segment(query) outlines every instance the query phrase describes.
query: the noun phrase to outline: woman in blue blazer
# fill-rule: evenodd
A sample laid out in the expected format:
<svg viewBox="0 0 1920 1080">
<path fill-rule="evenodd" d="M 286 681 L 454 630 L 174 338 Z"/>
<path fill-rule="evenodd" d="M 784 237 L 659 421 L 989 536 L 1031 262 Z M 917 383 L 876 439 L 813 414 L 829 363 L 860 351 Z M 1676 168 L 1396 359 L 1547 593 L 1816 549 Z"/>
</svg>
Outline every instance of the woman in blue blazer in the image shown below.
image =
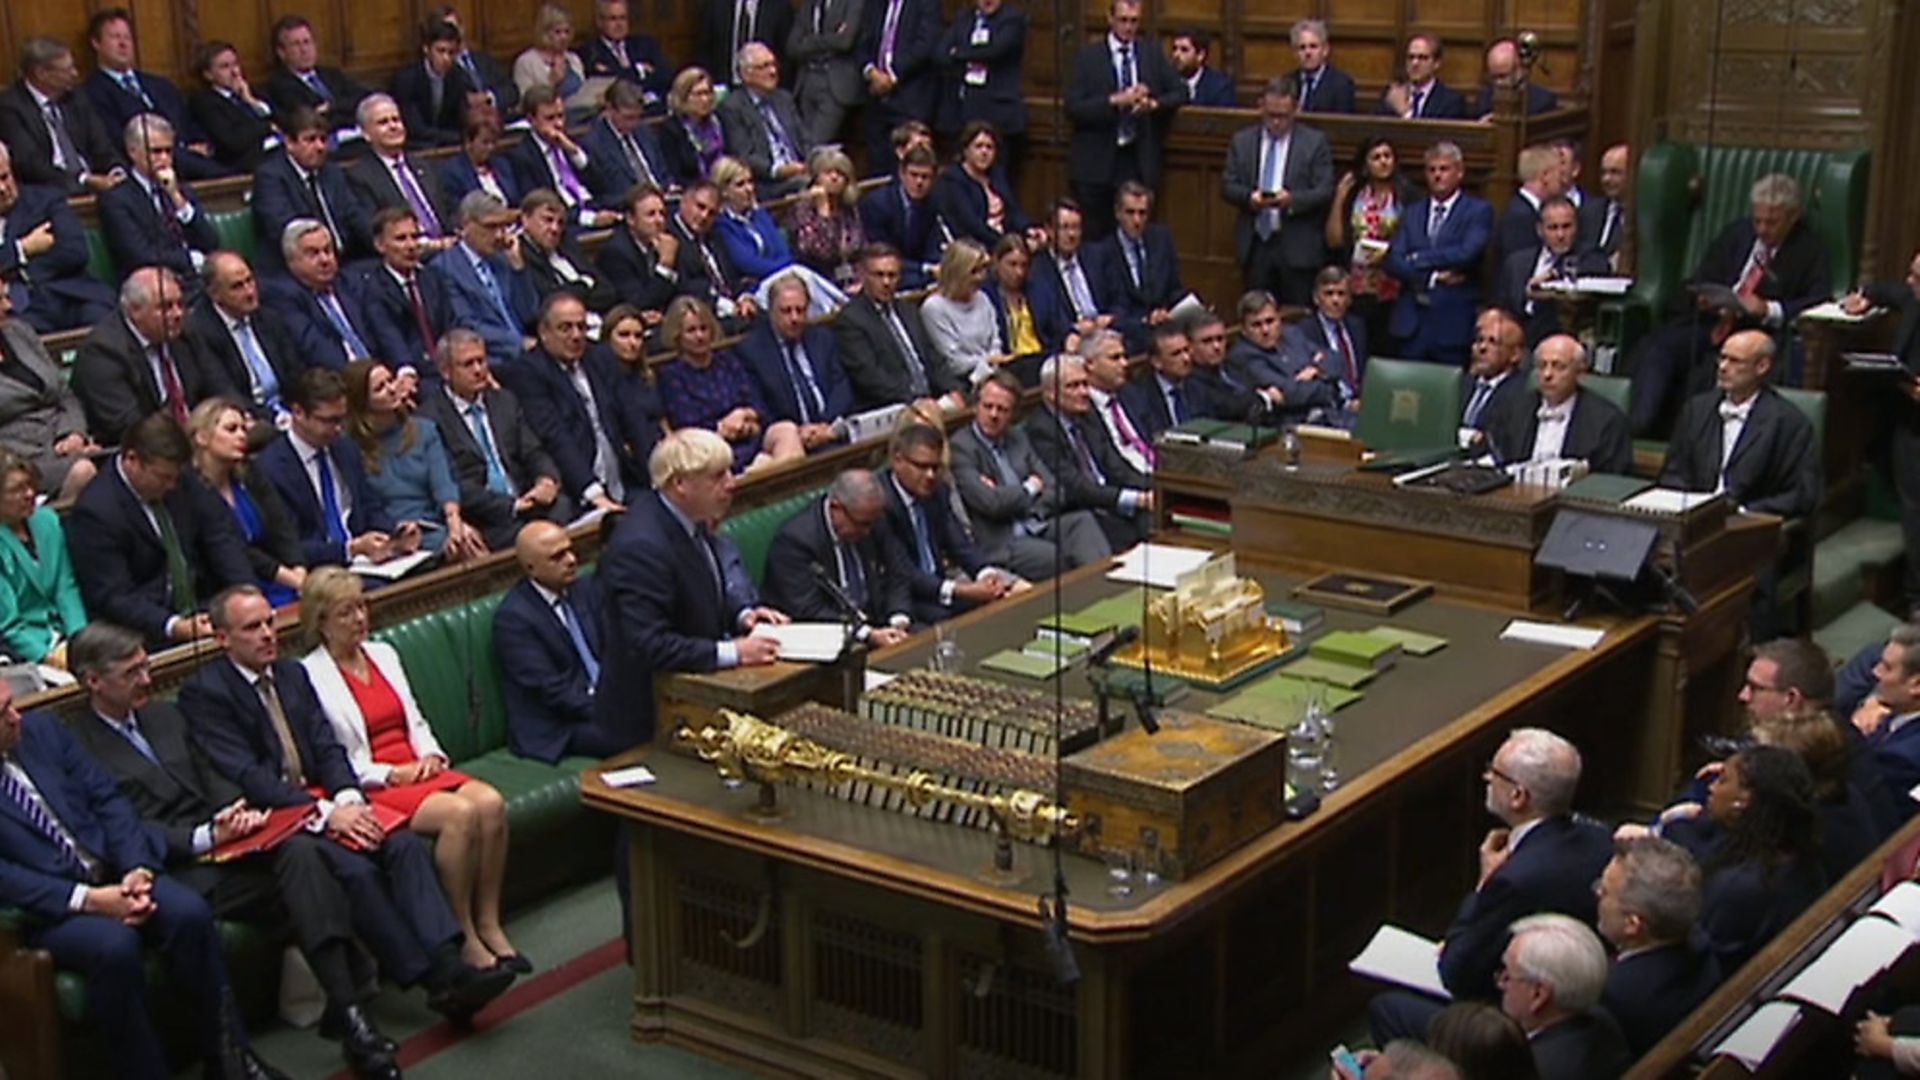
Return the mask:
<svg viewBox="0 0 1920 1080">
<path fill-rule="evenodd" d="M 59 517 L 50 507 L 38 505 L 38 476 L 31 461 L 0 450 L 0 598 L 0 647 L 22 660 L 63 664 L 65 641 L 87 623 L 88 618 L 75 577 Z"/>
<path fill-rule="evenodd" d="M 801 278 L 808 288 L 810 302 L 809 317 L 823 317 L 839 310 L 848 300 L 847 294 L 831 279 L 796 261 L 790 242 L 770 212 L 756 203 L 756 190 L 750 168 L 739 159 L 727 155 L 714 163 L 711 176 L 721 195 L 722 206 L 713 228 L 735 268 L 753 285 L 755 295 L 764 309 L 768 303 L 768 284 L 778 277 L 792 275 Z"/>
</svg>

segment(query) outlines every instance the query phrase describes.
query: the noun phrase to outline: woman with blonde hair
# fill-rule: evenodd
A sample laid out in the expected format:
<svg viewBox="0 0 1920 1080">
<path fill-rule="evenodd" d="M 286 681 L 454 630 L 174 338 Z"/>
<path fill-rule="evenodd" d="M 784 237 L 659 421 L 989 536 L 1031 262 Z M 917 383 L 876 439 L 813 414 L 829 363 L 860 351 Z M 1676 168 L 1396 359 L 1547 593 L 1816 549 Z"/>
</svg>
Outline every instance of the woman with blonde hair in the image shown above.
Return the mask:
<svg viewBox="0 0 1920 1080">
<path fill-rule="evenodd" d="M 512 79 L 523 94 L 536 85 L 550 86 L 565 103 L 569 120 L 582 119 L 596 111 L 599 97 L 610 80 L 605 78 L 587 79 L 581 58 L 571 50 L 574 34 L 573 18 L 567 9 L 555 3 L 545 3 L 538 9 L 534 29 L 534 44 L 519 55 L 512 66 Z"/>
<path fill-rule="evenodd" d="M 678 183 L 685 186 L 707 177 L 712 166 L 727 150 L 723 128 L 715 114 L 718 99 L 713 78 L 704 68 L 689 65 L 674 77 L 667 99 L 669 114 L 661 127 L 660 144 Z"/>
<path fill-rule="evenodd" d="M 859 193 L 854 168 L 848 155 L 836 146 L 819 146 L 808 157 L 810 184 L 800 195 L 793 211 L 793 245 L 802 264 L 835 281 L 843 289 L 852 289 L 855 279 L 855 264 L 865 243 L 864 230 L 856 209 Z"/>
<path fill-rule="evenodd" d="M 981 289 L 994 259 L 976 240 L 958 239 L 948 246 L 940 262 L 935 291 L 924 299 L 921 309 L 923 323 L 936 351 L 952 372 L 976 385 L 1011 358 L 1001 345 L 998 317 L 994 305 Z"/>
<path fill-rule="evenodd" d="M 809 317 L 820 318 L 838 311 L 848 300 L 846 292 L 828 278 L 797 262 L 789 242 L 770 212 L 757 204 L 755 182 L 749 165 L 737 158 L 729 156 L 720 158 L 713 166 L 712 177 L 721 197 L 721 208 L 713 229 L 740 275 L 755 284 L 754 294 L 763 311 L 769 308 L 771 283 L 788 274 L 799 277 L 807 286 L 810 302 Z"/>
<path fill-rule="evenodd" d="M 698 428 L 716 432 L 732 448 L 735 472 L 742 472 L 777 462 L 806 456 L 798 428 L 789 420 L 766 423 L 771 411 L 747 367 L 731 351 L 717 349 L 720 327 L 712 309 L 700 298 L 683 295 L 670 302 L 662 325 L 663 338 L 675 355 L 657 373 L 660 393 L 672 428 Z"/>
<path fill-rule="evenodd" d="M 360 578 L 339 567 L 325 567 L 310 574 L 301 593 L 301 629 L 314 648 L 302 661 L 328 720 L 369 800 L 392 816 L 405 817 L 413 831 L 435 838 L 434 855 L 441 884 L 465 935 L 461 958 L 478 969 L 498 965 L 521 975 L 532 970 L 531 963 L 515 949 L 502 927 L 500 901 L 509 847 L 504 798 L 491 785 L 453 769 L 413 695 L 404 665 L 391 645 L 370 640 L 368 611 Z"/>
<path fill-rule="evenodd" d="M 0 645 L 19 659 L 63 667 L 66 642 L 89 622 L 69 554 L 59 515 L 49 506 L 39 504 L 39 470 L 31 459 L 0 449 Z"/>
<path fill-rule="evenodd" d="M 246 468 L 250 450 L 251 419 L 245 407 L 237 400 L 215 396 L 200 402 L 189 415 L 187 430 L 193 449 L 193 465 L 196 472 L 233 512 L 236 527 L 240 532 L 256 579 L 270 603 L 279 608 L 296 600 L 307 573 L 298 530 L 273 484 L 263 474 Z"/>
</svg>

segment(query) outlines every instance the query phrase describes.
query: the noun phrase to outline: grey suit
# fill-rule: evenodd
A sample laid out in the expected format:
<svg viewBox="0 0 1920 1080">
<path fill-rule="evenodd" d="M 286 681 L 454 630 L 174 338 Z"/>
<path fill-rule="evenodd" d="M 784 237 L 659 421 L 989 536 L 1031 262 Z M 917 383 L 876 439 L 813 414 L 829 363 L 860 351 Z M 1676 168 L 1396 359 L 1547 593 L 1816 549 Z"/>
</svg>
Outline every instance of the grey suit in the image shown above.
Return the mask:
<svg viewBox="0 0 1920 1080">
<path fill-rule="evenodd" d="M 1259 214 L 1249 206 L 1254 192 L 1267 190 L 1262 177 L 1264 126 L 1255 125 L 1239 130 L 1231 139 L 1221 185 L 1222 198 L 1240 211 L 1235 227 L 1235 250 L 1250 288 L 1263 288 L 1275 292 L 1284 303 L 1303 305 L 1310 302 L 1313 275 L 1325 264 L 1324 221 L 1335 184 L 1331 151 L 1324 133 L 1298 122 L 1292 127 L 1280 184 L 1291 194 L 1290 204 L 1280 211 L 1279 228 L 1264 240 L 1258 233 Z"/>
<path fill-rule="evenodd" d="M 741 86 L 735 88 L 717 110 L 729 152 L 749 165 L 755 178 L 758 197 L 762 200 L 778 198 L 798 190 L 804 182 L 804 176 L 775 181 L 773 174 L 775 163 L 774 138 L 751 89 Z M 792 93 L 777 87 L 765 97 L 767 105 L 786 135 L 794 158 L 803 164 L 814 145 L 804 127 Z"/>
<path fill-rule="evenodd" d="M 75 458 L 54 453 L 53 444 L 68 435 L 87 433 L 86 418 L 80 401 L 32 328 L 16 320 L 0 324 L 0 343 L 5 349 L 5 366 L 0 366 L 1 373 L 17 363 L 27 377 L 0 373 L 0 447 L 32 462 L 40 473 L 42 490 L 58 493 Z"/>
<path fill-rule="evenodd" d="M 484 390 L 482 397 L 490 439 L 513 494 L 505 494 L 489 489 L 487 459 L 463 412 L 443 386 L 422 389 L 419 413 L 435 422 L 443 438 L 458 486 L 464 518 L 482 530 L 490 547 L 498 551 L 511 546 L 520 526 L 539 517 L 564 523 L 571 518 L 572 504 L 564 494 L 548 506 L 516 514 L 514 502 L 542 477 L 560 478 L 559 469 L 526 419 L 524 409 L 509 389 Z"/>
<path fill-rule="evenodd" d="M 861 64 L 857 51 L 866 0 L 803 0 L 787 43 L 785 58 L 798 69 L 794 91 L 809 143 L 818 144 L 837 141 L 848 109 L 860 103 L 865 87 L 861 75 Z"/>
<path fill-rule="evenodd" d="M 998 455 L 975 423 L 954 435 L 949 448 L 955 486 L 971 520 L 978 545 L 989 563 L 1006 566 L 1019 575 L 1034 581 L 1051 577 L 1058 571 L 1104 560 L 1113 553 L 1098 523 L 1088 510 L 1072 507 L 1069 493 L 1035 451 L 1025 431 L 1011 426 L 1001 439 Z M 1041 493 L 1032 495 L 1022 481 L 1035 475 L 1041 480 Z"/>
</svg>

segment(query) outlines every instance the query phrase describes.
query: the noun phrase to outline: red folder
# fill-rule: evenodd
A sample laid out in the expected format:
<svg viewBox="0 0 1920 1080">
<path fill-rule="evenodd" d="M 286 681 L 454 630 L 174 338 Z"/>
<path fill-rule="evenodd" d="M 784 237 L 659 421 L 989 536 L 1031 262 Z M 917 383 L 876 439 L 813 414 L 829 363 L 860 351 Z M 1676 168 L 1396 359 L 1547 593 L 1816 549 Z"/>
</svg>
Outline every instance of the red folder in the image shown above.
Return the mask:
<svg viewBox="0 0 1920 1080">
<path fill-rule="evenodd" d="M 287 838 L 304 830 L 317 814 L 317 807 L 311 804 L 271 809 L 265 823 L 259 830 L 223 843 L 201 857 L 204 862 L 223 863 L 273 849 Z"/>
</svg>

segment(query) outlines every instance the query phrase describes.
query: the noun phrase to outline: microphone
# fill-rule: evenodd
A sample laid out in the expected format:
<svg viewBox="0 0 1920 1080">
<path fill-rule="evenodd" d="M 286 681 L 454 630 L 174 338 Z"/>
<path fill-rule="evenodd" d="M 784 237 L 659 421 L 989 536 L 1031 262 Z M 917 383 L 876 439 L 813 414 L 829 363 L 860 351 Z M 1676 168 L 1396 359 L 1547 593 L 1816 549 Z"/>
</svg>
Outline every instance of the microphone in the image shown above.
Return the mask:
<svg viewBox="0 0 1920 1080">
<path fill-rule="evenodd" d="M 1108 641 L 1094 649 L 1087 656 L 1087 667 L 1091 669 L 1106 666 L 1114 654 L 1121 649 L 1139 639 L 1141 632 L 1138 626 L 1129 625 L 1115 630 Z"/>
<path fill-rule="evenodd" d="M 1516 36 L 1515 43 L 1520 61 L 1524 66 L 1531 68 L 1537 63 L 1541 55 L 1541 44 L 1539 34 L 1532 30 L 1523 30 Z"/>
<path fill-rule="evenodd" d="M 843 617 L 856 627 L 866 625 L 869 621 L 865 613 L 832 575 L 828 573 L 820 562 L 814 561 L 809 564 L 809 570 L 814 576 L 817 582 L 826 590 Z"/>
</svg>

